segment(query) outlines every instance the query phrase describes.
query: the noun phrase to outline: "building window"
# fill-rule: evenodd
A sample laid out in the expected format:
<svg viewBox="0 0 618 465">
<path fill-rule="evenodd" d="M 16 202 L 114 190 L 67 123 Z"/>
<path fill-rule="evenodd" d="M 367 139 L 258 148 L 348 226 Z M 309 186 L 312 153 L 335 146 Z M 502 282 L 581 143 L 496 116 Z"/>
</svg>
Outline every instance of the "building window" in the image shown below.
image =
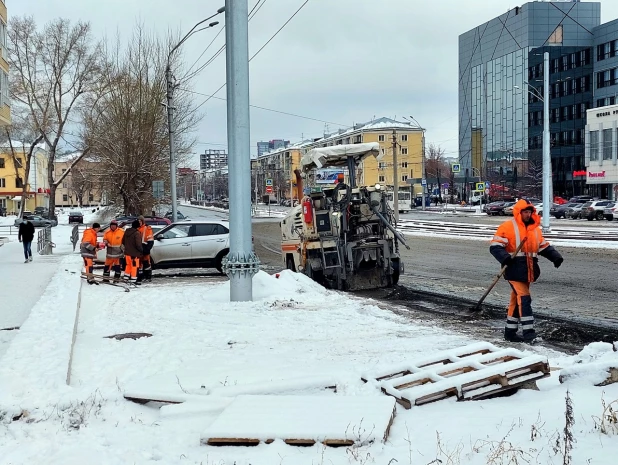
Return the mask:
<svg viewBox="0 0 618 465">
<path fill-rule="evenodd" d="M 599 131 L 590 131 L 589 135 L 590 137 L 590 161 L 594 161 L 598 160 L 599 150 Z"/>
<path fill-rule="evenodd" d="M 63 202 L 67 202 L 68 200 L 68 196 L 67 194 L 63 194 L 62 197 Z"/>
<path fill-rule="evenodd" d="M 406 147 L 402 147 L 401 150 L 401 154 L 403 155 L 407 155 L 408 153 L 408 148 Z"/>
<path fill-rule="evenodd" d="M 408 162 L 402 162 L 401 165 L 402 168 L 407 168 L 408 166 Z"/>
<path fill-rule="evenodd" d="M 5 178 L 0 178 L 0 188 L 5 188 L 6 186 L 6 182 Z"/>
<path fill-rule="evenodd" d="M 21 178 L 17 177 L 15 182 L 16 188 L 23 188 L 23 183 Z"/>
<path fill-rule="evenodd" d="M 354 139 L 354 143 L 361 143 L 362 141 L 362 135 L 356 135 Z"/>
<path fill-rule="evenodd" d="M 62 188 L 66 189 L 67 187 L 68 189 L 68 183 L 64 182 L 62 184 Z"/>
<path fill-rule="evenodd" d="M 89 196 L 89 202 L 90 202 L 94 201 L 94 197 L 92 193 L 90 193 Z"/>
<path fill-rule="evenodd" d="M 385 169 L 386 167 L 386 162 L 379 162 L 378 165 L 378 169 Z"/>
<path fill-rule="evenodd" d="M 384 181 L 385 183 L 385 177 L 384 175 L 380 175 L 378 178 L 378 181 L 383 183 Z"/>
<path fill-rule="evenodd" d="M 21 168 L 22 166 L 22 159 L 20 158 L 15 158 L 16 163 L 18 168 Z"/>
<path fill-rule="evenodd" d="M 407 181 L 408 177 L 407 175 L 402 175 L 401 180 L 402 181 L 404 182 Z"/>
<path fill-rule="evenodd" d="M 0 169 L 6 168 L 5 167 L 5 162 L 4 158 L 0 158 Z"/>
<path fill-rule="evenodd" d="M 612 129 L 603 129 L 603 160 L 612 160 L 612 147 L 613 143 L 612 139 L 613 131 Z"/>
<path fill-rule="evenodd" d="M 408 140 L 408 136 L 407 134 L 403 134 L 401 137 L 401 141 L 403 142 L 407 142 Z"/>
<path fill-rule="evenodd" d="M 378 141 L 380 142 L 384 142 L 385 140 L 385 135 L 381 135 L 383 134 L 379 135 L 378 136 Z"/>
</svg>

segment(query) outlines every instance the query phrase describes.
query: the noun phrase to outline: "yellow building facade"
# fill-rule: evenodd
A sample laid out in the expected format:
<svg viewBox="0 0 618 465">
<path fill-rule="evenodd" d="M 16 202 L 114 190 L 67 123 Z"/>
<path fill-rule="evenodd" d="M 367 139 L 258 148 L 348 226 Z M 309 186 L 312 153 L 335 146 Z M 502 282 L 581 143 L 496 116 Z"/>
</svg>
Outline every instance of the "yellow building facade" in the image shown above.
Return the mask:
<svg viewBox="0 0 618 465">
<path fill-rule="evenodd" d="M 384 154 L 380 161 L 373 158 L 366 159 L 358 169 L 359 181 L 361 185 L 374 185 L 378 183 L 390 188 L 394 187 L 394 169 L 393 134 L 396 141 L 399 189 L 410 190 L 409 178 L 422 178 L 423 134 L 421 129 L 410 124 L 383 117 L 363 124 L 358 124 L 314 140 L 302 142 L 264 154 L 257 159 L 255 171 L 259 192 L 265 192 L 267 178 L 271 179 L 274 188 L 272 195 L 282 198 L 296 197 L 293 171 L 300 168 L 300 161 L 303 154 L 314 148 L 351 144 L 377 142 Z M 277 177 L 282 178 L 288 185 L 287 189 L 278 195 Z M 421 193 L 421 184 L 413 186 L 414 194 Z"/>
<path fill-rule="evenodd" d="M 9 97 L 9 73 L 9 69 L 7 49 L 7 26 L 8 22 L 7 9 L 4 0 L 0 0 L 0 77 L 0 126 L 3 126 L 11 124 L 10 106 Z"/>
<path fill-rule="evenodd" d="M 46 151 L 40 147 L 36 147 L 33 152 L 28 180 L 26 180 L 25 166 L 26 154 L 23 149 L 15 147 L 15 156 L 13 157 L 9 148 L 0 146 L 0 207 L 4 207 L 9 214 L 18 214 L 22 202 L 25 202 L 25 211 L 33 211 L 37 207 L 47 207 L 49 203 L 49 188 L 47 175 L 48 159 Z M 27 182 L 26 199 L 23 198 L 23 184 Z"/>
</svg>

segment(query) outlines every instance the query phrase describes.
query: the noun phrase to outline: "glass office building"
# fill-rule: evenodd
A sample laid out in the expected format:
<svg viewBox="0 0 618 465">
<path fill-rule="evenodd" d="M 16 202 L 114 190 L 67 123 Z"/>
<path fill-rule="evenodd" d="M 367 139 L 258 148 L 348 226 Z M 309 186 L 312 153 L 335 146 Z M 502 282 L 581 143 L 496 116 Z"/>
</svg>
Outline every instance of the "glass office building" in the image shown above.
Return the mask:
<svg viewBox="0 0 618 465">
<path fill-rule="evenodd" d="M 600 25 L 600 2 L 569 2 L 529 2 L 470 30 L 459 37 L 459 154 L 461 166 L 472 176 L 479 176 L 493 182 L 522 187 L 522 176 L 529 173 L 539 161 L 543 120 L 543 102 L 531 94 L 543 94 L 543 51 L 550 51 L 553 62 L 567 60 L 567 67 L 558 69 L 549 75 L 553 83 L 563 85 L 562 81 L 573 81 L 567 87 L 568 95 L 561 92 L 551 94 L 550 103 L 552 111 L 566 112 L 566 121 L 561 116 L 551 124 L 552 138 L 556 147 L 562 139 L 565 145 L 552 150 L 552 158 L 570 158 L 568 162 L 553 163 L 556 169 L 566 170 L 584 163 L 583 129 L 585 125 L 585 110 L 592 105 L 592 65 L 590 51 L 594 43 L 594 29 Z M 555 178 L 555 192 L 567 192 L 566 171 Z M 570 179 L 568 191 L 575 194 L 583 188 Z"/>
</svg>

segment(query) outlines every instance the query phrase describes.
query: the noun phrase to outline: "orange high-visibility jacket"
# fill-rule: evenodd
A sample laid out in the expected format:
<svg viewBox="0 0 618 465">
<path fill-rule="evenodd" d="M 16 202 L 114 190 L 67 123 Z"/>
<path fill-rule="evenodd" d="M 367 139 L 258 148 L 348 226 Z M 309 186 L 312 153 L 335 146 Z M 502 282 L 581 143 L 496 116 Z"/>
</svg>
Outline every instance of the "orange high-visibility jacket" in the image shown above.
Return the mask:
<svg viewBox="0 0 618 465">
<path fill-rule="evenodd" d="M 107 245 L 106 256 L 109 258 L 120 258 L 124 256 L 124 253 L 122 247 L 122 241 L 124 234 L 124 230 L 118 227 L 114 232 L 110 229 L 104 234 L 103 241 Z"/>
<path fill-rule="evenodd" d="M 97 233 L 91 228 L 89 228 L 84 231 L 80 248 L 80 253 L 82 257 L 90 258 L 94 258 L 96 255 L 96 250 L 98 241 L 97 238 Z"/>
<path fill-rule="evenodd" d="M 536 211 L 529 201 L 522 199 L 515 204 L 513 211 L 513 218 L 501 224 L 490 242 L 490 253 L 502 264 L 509 263 L 504 275 L 507 280 L 523 282 L 535 282 L 540 275 L 540 269 L 538 265 L 538 255 L 544 256 L 553 262 L 562 256 L 544 239 L 540 226 L 540 218 Z M 525 225 L 521 218 L 521 210 L 530 206 L 534 209 L 531 217 L 532 223 Z M 525 237 L 526 241 L 515 258 L 511 262 L 509 259 Z"/>
</svg>

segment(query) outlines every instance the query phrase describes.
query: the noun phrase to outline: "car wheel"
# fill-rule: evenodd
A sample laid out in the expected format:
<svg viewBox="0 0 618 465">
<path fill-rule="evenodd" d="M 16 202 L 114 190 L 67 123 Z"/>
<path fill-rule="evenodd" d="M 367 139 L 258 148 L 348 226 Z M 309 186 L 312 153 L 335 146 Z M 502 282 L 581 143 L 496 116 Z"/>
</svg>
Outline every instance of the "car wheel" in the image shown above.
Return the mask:
<svg viewBox="0 0 618 465">
<path fill-rule="evenodd" d="M 604 217 L 603 212 L 597 212 L 596 217 L 597 220 L 599 221 L 604 219 Z"/>
<path fill-rule="evenodd" d="M 226 250 L 220 252 L 217 256 L 215 260 L 215 268 L 223 275 L 222 262 L 225 257 L 229 252 L 230 251 L 226 249 Z"/>
</svg>

